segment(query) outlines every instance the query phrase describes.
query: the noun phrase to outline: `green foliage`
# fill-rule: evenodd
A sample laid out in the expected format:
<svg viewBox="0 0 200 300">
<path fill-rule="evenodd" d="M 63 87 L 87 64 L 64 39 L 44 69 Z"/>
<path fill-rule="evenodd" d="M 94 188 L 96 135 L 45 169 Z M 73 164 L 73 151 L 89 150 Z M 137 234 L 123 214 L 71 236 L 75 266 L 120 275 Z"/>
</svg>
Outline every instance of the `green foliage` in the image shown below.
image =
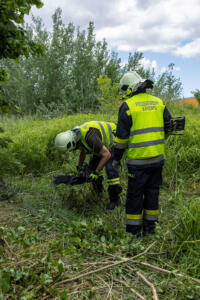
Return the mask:
<svg viewBox="0 0 200 300">
<path fill-rule="evenodd" d="M 7 1 L 1 0 L 0 5 L 0 61 L 4 58 L 17 59 L 22 55 L 27 57 L 31 54 L 33 55 L 37 55 L 42 53 L 42 48 L 40 44 L 32 42 L 34 40 L 29 39 L 27 33 L 22 26 L 18 25 L 24 22 L 24 15 L 29 13 L 32 5 L 36 5 L 39 9 L 44 4 L 39 0 L 19 0 Z M 3 86 L 9 78 L 9 76 L 6 70 L 0 66 L 0 114 L 4 114 L 8 115 L 11 110 L 18 111 L 17 107 L 12 102 L 6 94 L 5 87 Z M 0 138 L 0 147 L 6 147 L 10 141 L 9 138 Z"/>
<path fill-rule="evenodd" d="M 181 214 L 180 219 L 180 224 L 176 232 L 176 233 L 178 237 L 181 241 L 185 241 L 200 240 L 200 221 L 199 223 L 200 215 L 200 198 L 195 197 L 191 198 L 189 202 L 185 204 L 182 198 L 183 197 L 179 197 L 179 202 L 177 206 Z M 200 248 L 200 243 L 199 245 L 199 250 Z"/>
<path fill-rule="evenodd" d="M 124 229 L 125 213 L 124 204 L 111 214 L 106 214 L 104 208 L 97 202 L 98 198 L 93 192 L 93 201 L 87 206 L 77 206 L 77 199 L 80 195 L 80 187 L 75 187 L 69 191 L 62 187 L 52 191 L 48 186 L 50 178 L 48 173 L 41 178 L 26 177 L 14 179 L 10 182 L 15 183 L 16 195 L 15 201 L 19 201 L 26 209 L 20 209 L 14 206 L 10 207 L 10 212 L 5 210 L 6 206 L 0 205 L 2 220 L 6 215 L 6 223 L 0 227 L 0 261 L 1 265 L 0 278 L 0 291 L 5 298 L 7 295 L 15 297 L 17 285 L 18 299 L 39 299 L 43 297 L 53 298 L 70 295 L 78 290 L 80 294 L 89 297 L 89 292 L 96 288 L 96 299 L 104 299 L 107 295 L 109 289 L 102 288 L 102 282 L 107 283 L 107 288 L 111 282 L 113 297 L 117 292 L 117 298 L 121 297 L 133 299 L 128 289 L 123 289 L 116 280 L 124 280 L 128 284 L 148 298 L 152 298 L 151 290 L 139 281 L 136 275 L 137 270 L 142 272 L 156 287 L 159 298 L 164 299 L 198 299 L 198 284 L 192 281 L 190 277 L 198 277 L 199 259 L 199 253 L 197 253 L 197 267 L 193 263 L 190 254 L 194 248 L 192 243 L 188 248 L 180 244 L 180 240 L 172 239 L 174 233 L 172 229 L 166 234 L 170 221 L 179 222 L 179 210 L 171 216 L 172 211 L 172 203 L 160 202 L 166 206 L 160 220 L 166 216 L 167 222 L 161 226 L 165 229 L 157 228 L 156 237 L 148 236 L 143 239 L 136 239 L 132 235 L 126 234 Z M 82 274 L 110 265 L 118 261 L 140 254 L 154 243 L 154 248 L 138 258 L 139 262 L 144 263 L 172 271 L 171 275 L 166 274 L 138 264 L 133 261 L 126 262 L 93 275 L 89 275 L 71 283 L 64 283 L 63 280 L 70 279 Z M 87 203 L 89 191 L 85 186 L 84 193 Z M 68 202 L 71 200 L 75 207 L 68 208 Z M 62 195 L 65 206 L 59 201 Z M 71 192 L 77 188 L 76 196 Z M 184 276 L 175 276 L 181 272 Z M 161 198 L 165 196 L 161 192 Z M 181 259 L 181 253 L 185 260 Z"/>
<path fill-rule="evenodd" d="M 200 154 L 200 140 L 199 133 L 196 129 L 199 125 L 199 108 L 191 107 L 187 107 L 175 103 L 169 107 L 171 113 L 174 117 L 179 116 L 185 116 L 186 122 L 184 133 L 182 136 L 170 136 L 166 142 L 165 148 L 166 156 L 166 162 L 164 170 L 164 174 L 166 179 L 166 183 L 169 187 L 173 189 L 180 185 L 184 188 L 186 184 L 191 190 L 196 190 L 198 183 L 200 180 L 199 164 Z"/>
<path fill-rule="evenodd" d="M 3 200 L 9 198 L 10 203 L 0 202 L 0 219 L 2 224 L 0 228 L 0 297 L 18 299 L 28 299 L 55 298 L 66 299 L 72 295 L 79 297 L 103 299 L 107 297 L 110 284 L 112 284 L 112 297 L 132 299 L 133 295 L 117 281 L 121 279 L 151 300 L 152 296 L 150 289 L 140 282 L 135 273 L 139 270 L 155 285 L 159 299 L 198 299 L 199 291 L 199 285 L 190 278 L 199 276 L 200 247 L 199 238 L 200 231 L 199 224 L 199 197 L 193 194 L 199 192 L 199 181 L 197 164 L 199 160 L 197 148 L 199 139 L 196 135 L 196 128 L 199 123 L 199 109 L 176 104 L 169 106 L 173 116 L 186 115 L 186 137 L 171 136 L 166 146 L 166 153 L 167 157 L 164 169 L 164 185 L 165 189 L 161 189 L 160 202 L 160 222 L 157 227 L 155 236 L 147 236 L 142 239 L 137 239 L 131 235 L 125 233 L 125 196 L 127 185 L 126 169 L 124 163 L 120 176 L 123 192 L 121 196 L 121 205 L 112 214 L 104 212 L 108 200 L 106 179 L 104 183 L 104 190 L 101 196 L 95 193 L 90 183 L 78 186 L 67 187 L 62 185 L 54 189 L 49 187 L 52 177 L 58 174 L 72 174 L 75 170 L 78 154 L 71 153 L 63 157 L 54 150 L 54 136 L 59 132 L 73 127 L 89 120 L 99 120 L 116 121 L 116 114 L 79 114 L 62 118 L 40 120 L 28 118 L 20 119 L 12 118 L 3 122 L 5 133 L 9 134 L 13 141 L 7 148 L 1 150 L 1 165 L 4 160 L 3 170 L 6 174 L 7 184 L 9 190 Z M 117 262 L 141 253 L 153 244 L 153 249 L 138 258 L 138 264 L 133 261 L 127 262 L 86 277 L 71 284 L 62 281 Z M 140 263 L 144 263 L 172 271 L 171 275 L 163 273 Z M 106 78 L 101 78 L 106 85 L 105 91 L 110 85 L 111 81 Z M 13 204 L 18 202 L 19 208 Z M 195 140 L 197 144 L 193 147 Z"/>
<path fill-rule="evenodd" d="M 195 96 L 193 97 L 197 97 L 196 98 L 200 104 L 200 90 L 198 89 L 194 90 L 196 91 L 192 91 L 192 94 Z"/>
<path fill-rule="evenodd" d="M 182 84 L 180 80 L 180 78 L 176 78 L 173 73 L 174 65 L 172 62 L 170 65 L 169 63 L 168 69 L 160 75 L 158 77 L 156 80 L 156 84 L 154 85 L 153 94 L 153 95 L 158 96 L 163 99 L 163 101 L 167 104 L 169 104 L 169 101 L 179 99 L 182 92 Z"/>
<path fill-rule="evenodd" d="M 170 254 L 172 262 L 182 267 L 188 275 L 199 277 L 200 259 L 200 226 L 199 222 L 200 214 L 200 198 L 192 195 L 186 194 L 186 197 L 184 197 L 184 193 L 177 193 L 177 194 L 174 200 L 174 213 L 176 212 L 177 216 L 174 219 L 173 227 L 176 223 L 176 229 L 173 233 L 170 242 L 166 240 L 165 242 L 167 246 L 171 248 L 171 254 Z M 169 205 L 173 205 L 172 200 Z"/>
<path fill-rule="evenodd" d="M 63 22 L 61 16 L 61 10 L 57 9 L 53 16 L 53 32 L 51 33 L 45 30 L 40 19 L 33 18 L 33 27 L 27 26 L 26 30 L 29 34 L 31 38 L 43 45 L 45 55 L 36 58 L 32 56 L 27 59 L 22 58 L 17 66 L 13 62 L 6 61 L 6 65 L 10 72 L 14 75 L 6 87 L 7 97 L 20 106 L 22 113 L 39 113 L 43 115 L 57 115 L 62 112 L 69 114 L 73 112 L 86 112 L 94 110 L 99 104 L 97 99 L 98 89 L 96 79 L 103 71 L 108 59 L 107 43 L 105 41 L 101 42 L 96 42 L 94 32 L 94 24 L 90 21 L 87 31 L 82 30 L 79 28 L 75 29 L 74 25 L 70 23 L 66 26 Z"/>
<path fill-rule="evenodd" d="M 103 113 L 104 112 L 113 112 L 117 113 L 119 106 L 119 88 L 117 83 L 112 83 L 111 79 L 106 75 L 104 76 L 100 75 L 100 76 L 97 80 L 99 88 L 101 92 L 101 97 L 98 98 L 98 99 L 101 104 Z"/>
<path fill-rule="evenodd" d="M 37 44 L 28 39 L 26 32 L 23 27 L 22 27 L 17 24 L 24 23 L 24 15 L 29 13 L 32 5 L 36 5 L 39 9 L 44 4 L 39 0 L 22 0 L 6 1 L 2 0 L 0 3 L 0 30 L 1 34 L 0 47 L 0 59 L 5 58 L 10 58 L 15 59 L 22 55 L 28 56 L 30 53 L 35 55 L 36 54 L 41 53 L 41 47 Z"/>
<path fill-rule="evenodd" d="M 1 133 L 3 138 L 8 133 L 13 142 L 6 148 L 0 150 L 1 155 L 0 166 L 0 173 L 13 173 L 17 174 L 31 173 L 39 174 L 51 169 L 52 165 L 59 165 L 63 164 L 63 157 L 54 147 L 54 141 L 55 137 L 58 133 L 74 127 L 92 119 L 93 118 L 97 120 L 108 120 L 108 117 L 100 115 L 89 115 L 91 114 L 84 115 L 79 114 L 62 118 L 42 121 L 28 119 L 22 120 L 18 120 L 14 119 L 10 121 L 8 125 L 4 125 L 5 129 L 5 133 Z M 67 156 L 64 159 L 65 163 L 68 158 Z M 109 117 L 112 121 L 114 120 Z"/>
<path fill-rule="evenodd" d="M 153 92 L 156 96 L 169 100 L 177 98 L 181 91 L 181 85 L 180 80 L 173 75 L 173 69 L 172 65 L 165 73 L 157 76 L 154 70 L 144 69 L 141 60 L 143 56 L 142 52 L 129 53 L 128 62 L 122 68 L 121 59 L 118 53 L 109 51 L 105 40 L 97 42 L 95 36 L 95 28 L 93 22 L 89 22 L 87 30 L 83 30 L 79 27 L 76 28 L 72 23 L 65 25 L 62 19 L 62 10 L 58 8 L 52 16 L 53 22 L 52 32 L 45 29 L 41 19 L 33 17 L 33 22 L 31 26 L 26 25 L 25 28 L 29 39 L 42 45 L 44 50 L 44 56 L 29 56 L 29 58 L 20 57 L 18 65 L 16 62 L 6 59 L 1 62 L 3 68 L 12 75 L 4 89 L 4 96 L 7 102 L 17 105 L 20 109 L 22 114 L 31 114 L 35 113 L 53 117 L 63 113 L 70 114 L 78 112 L 94 112 L 99 109 L 99 99 L 105 98 L 101 90 L 98 85 L 97 79 L 102 76 L 111 80 L 114 93 L 121 77 L 127 70 L 137 70 L 142 77 L 152 79 L 155 83 L 155 88 Z"/>
</svg>

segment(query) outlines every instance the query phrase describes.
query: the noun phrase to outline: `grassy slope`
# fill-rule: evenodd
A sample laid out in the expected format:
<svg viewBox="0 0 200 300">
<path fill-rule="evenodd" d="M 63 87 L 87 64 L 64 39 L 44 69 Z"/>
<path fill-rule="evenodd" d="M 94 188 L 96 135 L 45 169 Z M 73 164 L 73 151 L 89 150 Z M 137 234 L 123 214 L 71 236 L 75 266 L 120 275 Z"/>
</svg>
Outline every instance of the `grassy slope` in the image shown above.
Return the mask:
<svg viewBox="0 0 200 300">
<path fill-rule="evenodd" d="M 113 116 L 91 115 L 77 115 L 60 119 L 40 121 L 22 120 L 5 122 L 4 127 L 14 141 L 8 150 L 4 150 L 2 156 L 1 167 L 6 166 L 6 172 L 11 174 L 7 177 L 9 192 L 2 193 L 2 199 L 8 199 L 0 203 L 0 263 L 1 267 L 0 284 L 0 299 L 139 299 L 134 293 L 133 288 L 147 299 L 152 299 L 152 289 L 138 276 L 141 272 L 155 287 L 160 299 L 199 299 L 200 285 L 190 277 L 199 278 L 200 260 L 199 191 L 198 187 L 199 177 L 199 134 L 197 130 L 199 123 L 199 111 L 191 108 L 182 108 L 174 106 L 170 108 L 174 116 L 185 115 L 187 119 L 185 136 L 181 137 L 171 137 L 166 146 L 166 152 L 167 160 L 164 171 L 164 183 L 160 197 L 160 222 L 155 236 L 148 236 L 140 241 L 124 232 L 125 216 L 125 194 L 127 179 L 125 165 L 121 174 L 121 178 L 124 189 L 122 196 L 122 205 L 111 214 L 105 213 L 105 206 L 108 201 L 105 183 L 105 190 L 102 196 L 95 195 L 89 184 L 73 187 L 58 186 L 55 190 L 48 187 L 53 175 L 68 172 L 75 172 L 77 156 L 70 155 L 64 158 L 54 151 L 52 145 L 56 133 L 92 119 L 114 121 Z M 137 263 L 132 260 L 115 266 L 108 266 L 125 258 L 130 258 L 139 255 Z M 83 277 L 68 283 L 63 281 L 75 277 L 83 273 Z M 152 265 L 170 271 L 155 270 Z M 84 275 L 92 270 L 97 272 L 86 276 Z M 107 265 L 107 269 L 98 272 L 98 270 Z M 151 264 L 144 267 L 144 262 Z M 147 253 L 142 253 L 150 247 Z"/>
</svg>

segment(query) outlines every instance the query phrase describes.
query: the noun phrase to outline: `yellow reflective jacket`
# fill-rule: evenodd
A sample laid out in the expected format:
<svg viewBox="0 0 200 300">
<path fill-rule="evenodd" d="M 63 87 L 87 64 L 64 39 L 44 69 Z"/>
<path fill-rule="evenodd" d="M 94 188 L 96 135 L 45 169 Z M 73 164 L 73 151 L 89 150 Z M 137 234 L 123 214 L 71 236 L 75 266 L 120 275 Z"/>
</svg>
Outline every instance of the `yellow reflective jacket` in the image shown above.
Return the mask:
<svg viewBox="0 0 200 300">
<path fill-rule="evenodd" d="M 79 126 L 81 133 L 81 141 L 84 146 L 88 151 L 88 152 L 93 153 L 93 149 L 89 147 L 90 146 L 86 143 L 85 138 L 87 133 L 90 128 L 95 128 L 99 130 L 100 131 L 103 144 L 109 149 L 114 143 L 115 137 L 114 133 L 116 132 L 116 125 L 113 123 L 101 121 L 91 121 L 89 122 L 82 124 L 84 125 Z M 98 155 L 98 153 L 94 153 L 97 155 Z"/>
<path fill-rule="evenodd" d="M 129 108 L 126 114 L 130 114 L 132 118 L 132 126 L 130 130 L 130 134 L 129 138 L 126 152 L 129 159 L 146 159 L 155 157 L 164 154 L 164 122 L 163 115 L 165 107 L 161 99 L 158 98 L 145 93 L 141 93 L 132 97 L 125 101 Z"/>
</svg>

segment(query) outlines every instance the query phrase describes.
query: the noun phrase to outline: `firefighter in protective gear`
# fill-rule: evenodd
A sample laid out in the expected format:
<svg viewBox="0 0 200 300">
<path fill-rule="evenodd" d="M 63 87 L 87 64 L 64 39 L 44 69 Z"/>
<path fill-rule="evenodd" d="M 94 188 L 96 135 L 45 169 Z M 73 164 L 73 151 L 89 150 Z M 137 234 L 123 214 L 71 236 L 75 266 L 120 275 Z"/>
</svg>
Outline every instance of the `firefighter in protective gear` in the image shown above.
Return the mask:
<svg viewBox="0 0 200 300">
<path fill-rule="evenodd" d="M 121 203 L 120 202 L 119 196 L 122 190 L 120 184 L 119 173 L 112 167 L 114 148 L 115 135 L 116 129 L 116 125 L 113 123 L 101 121 L 90 121 L 65 132 L 60 133 L 56 136 L 55 143 L 56 148 L 61 151 L 65 151 L 80 150 L 77 168 L 78 171 L 81 170 L 87 154 L 91 154 L 90 162 L 89 163 L 89 167 L 92 171 L 90 175 L 94 189 L 98 192 L 102 192 L 103 186 L 103 180 L 102 171 L 105 165 L 107 175 L 108 189 L 109 196 L 110 202 L 107 207 L 108 210 L 112 210 Z"/>
<path fill-rule="evenodd" d="M 154 233 L 155 226 L 158 219 L 158 206 L 159 188 L 162 183 L 162 168 L 164 164 L 164 142 L 165 138 L 164 125 L 164 121 L 172 118 L 169 112 L 163 103 L 162 100 L 146 93 L 146 89 L 154 87 L 152 80 L 143 80 L 135 71 L 129 71 L 124 75 L 120 81 L 120 88 L 125 94 L 125 100 L 119 109 L 118 119 L 115 143 L 113 167 L 118 170 L 122 156 L 126 151 L 128 172 L 128 184 L 126 204 L 126 231 L 131 233 L 137 236 L 141 236 L 143 231 L 147 233 Z"/>
</svg>

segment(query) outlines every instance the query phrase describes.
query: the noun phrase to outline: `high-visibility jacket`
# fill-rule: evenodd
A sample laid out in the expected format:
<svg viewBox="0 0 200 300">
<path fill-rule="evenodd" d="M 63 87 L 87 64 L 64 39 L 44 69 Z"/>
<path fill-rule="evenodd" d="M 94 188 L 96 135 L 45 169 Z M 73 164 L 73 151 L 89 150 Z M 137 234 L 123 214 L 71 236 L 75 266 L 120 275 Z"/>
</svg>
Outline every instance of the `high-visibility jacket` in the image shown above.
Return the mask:
<svg viewBox="0 0 200 300">
<path fill-rule="evenodd" d="M 132 118 L 132 126 L 130 130 L 130 134 L 126 151 L 128 159 L 146 159 L 155 157 L 164 154 L 164 123 L 163 114 L 165 107 L 161 99 L 145 93 L 142 93 L 129 98 L 126 102 L 129 108 L 126 114 L 130 114 Z"/>
<path fill-rule="evenodd" d="M 84 146 L 88 151 L 89 153 L 93 153 L 93 150 L 87 143 L 86 144 L 85 138 L 90 128 L 95 128 L 99 130 L 101 134 L 101 138 L 103 143 L 107 148 L 108 150 L 114 143 L 116 129 L 116 125 L 113 123 L 101 121 L 91 121 L 89 122 L 82 124 L 84 125 L 79 126 L 81 133 L 81 141 Z M 94 154 L 98 155 L 98 153 L 94 153 Z"/>
</svg>

